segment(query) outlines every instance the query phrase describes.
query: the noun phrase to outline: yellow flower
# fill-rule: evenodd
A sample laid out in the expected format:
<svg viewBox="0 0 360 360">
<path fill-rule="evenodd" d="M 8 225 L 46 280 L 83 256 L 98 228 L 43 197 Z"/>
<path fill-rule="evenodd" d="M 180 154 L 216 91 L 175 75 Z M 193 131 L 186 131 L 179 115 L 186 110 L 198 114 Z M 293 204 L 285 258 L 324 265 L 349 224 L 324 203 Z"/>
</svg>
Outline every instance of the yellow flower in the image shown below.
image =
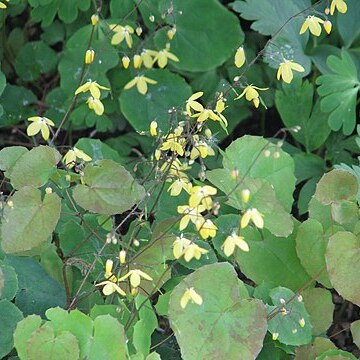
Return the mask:
<svg viewBox="0 0 360 360">
<path fill-rule="evenodd" d="M 191 243 L 191 241 L 190 240 L 186 238 L 181 234 L 181 236 L 176 237 L 176 239 L 173 244 L 173 254 L 176 260 L 183 256 L 185 248 L 187 248 Z"/>
<path fill-rule="evenodd" d="M 212 208 L 212 201 L 211 196 L 216 195 L 217 191 L 217 189 L 211 186 L 206 185 L 204 186 L 196 186 L 192 187 L 189 202 L 190 207 L 195 207 L 201 203 L 208 211 Z"/>
<path fill-rule="evenodd" d="M 64 155 L 63 160 L 63 161 L 66 165 L 66 166 L 70 168 L 73 167 L 76 162 L 77 159 L 80 159 L 86 162 L 90 161 L 92 160 L 90 156 L 89 156 L 81 150 L 76 148 L 76 147 L 71 148 L 73 149 L 68 150 L 68 152 Z"/>
<path fill-rule="evenodd" d="M 278 339 L 279 333 L 275 332 L 272 334 L 272 340 L 274 340 L 274 341 Z"/>
<path fill-rule="evenodd" d="M 198 305 L 201 305 L 203 301 L 201 296 L 195 291 L 193 287 L 187 289 L 181 298 L 180 303 L 181 308 L 183 308 L 184 309 L 187 305 L 189 301 Z"/>
<path fill-rule="evenodd" d="M 99 16 L 97 14 L 93 14 L 91 17 L 91 22 L 92 26 L 96 26 L 99 20 Z"/>
<path fill-rule="evenodd" d="M 210 237 L 212 238 L 216 236 L 217 227 L 210 219 L 206 219 L 202 218 L 200 219 L 198 219 L 195 224 L 198 231 L 199 231 L 200 235 L 203 239 L 208 239 L 206 238 Z"/>
<path fill-rule="evenodd" d="M 316 36 L 320 36 L 321 32 L 322 29 L 320 24 L 323 24 L 324 22 L 325 21 L 320 18 L 315 16 L 307 16 L 307 17 L 302 26 L 300 30 L 300 34 L 302 34 L 304 33 L 309 29 L 312 34 Z"/>
<path fill-rule="evenodd" d="M 259 94 L 257 90 L 264 91 L 269 89 L 267 88 L 260 88 L 255 86 L 249 85 L 248 85 L 239 96 L 234 99 L 237 100 L 241 98 L 245 95 L 245 99 L 248 101 L 252 101 L 255 107 L 258 108 L 260 103 Z"/>
<path fill-rule="evenodd" d="M 326 20 L 323 24 L 323 26 L 327 34 L 331 34 L 330 33 L 332 29 L 332 23 L 328 20 Z"/>
<path fill-rule="evenodd" d="M 129 67 L 130 63 L 130 58 L 127 56 L 123 56 L 122 59 L 122 63 L 124 68 L 127 69 Z"/>
<path fill-rule="evenodd" d="M 150 125 L 150 135 L 153 136 L 157 136 L 157 129 L 158 125 L 156 121 L 152 121 Z"/>
<path fill-rule="evenodd" d="M 245 228 L 249 223 L 250 219 L 253 222 L 256 227 L 262 229 L 264 225 L 263 215 L 255 208 L 251 208 L 251 209 L 246 210 L 241 219 L 241 223 L 240 224 L 241 228 Z"/>
<path fill-rule="evenodd" d="M 0 9 L 4 9 L 7 8 L 7 5 L 3 2 L 0 1 Z M 9 0 L 5 0 L 8 2 L 9 2 Z"/>
<path fill-rule="evenodd" d="M 84 84 L 79 87 L 75 92 L 75 95 L 78 95 L 80 93 L 84 93 L 88 91 L 90 91 L 91 94 L 93 98 L 98 99 L 100 98 L 101 94 L 100 89 L 105 90 L 111 90 L 108 88 L 100 85 L 95 81 L 88 80 L 85 84 Z"/>
<path fill-rule="evenodd" d="M 85 64 L 91 64 L 94 60 L 95 54 L 94 50 L 87 50 L 85 56 Z"/>
<path fill-rule="evenodd" d="M 178 196 L 181 192 L 183 189 L 188 193 L 190 193 L 192 186 L 187 177 L 180 177 L 177 179 L 169 186 L 168 191 L 170 191 L 170 195 L 173 196 Z"/>
<path fill-rule="evenodd" d="M 141 76 L 137 76 L 132 80 L 125 85 L 124 89 L 127 90 L 131 88 L 136 85 L 137 89 L 140 94 L 145 95 L 147 92 L 148 88 L 147 84 L 157 84 L 157 81 L 153 80 L 142 75 Z"/>
<path fill-rule="evenodd" d="M 245 55 L 245 53 L 243 48 L 242 46 L 238 48 L 235 55 L 235 63 L 236 67 L 241 68 L 244 64 L 246 60 Z"/>
<path fill-rule="evenodd" d="M 166 48 L 164 49 L 159 51 L 156 56 L 154 61 L 157 61 L 158 65 L 160 68 L 164 68 L 167 64 L 169 59 L 176 62 L 180 62 L 179 61 L 178 57 L 171 53 L 168 48 Z"/>
<path fill-rule="evenodd" d="M 337 10 L 341 13 L 346 13 L 347 9 L 347 5 L 344 0 L 332 0 L 332 2 L 330 6 L 330 14 L 333 15 L 336 7 Z"/>
<path fill-rule="evenodd" d="M 179 138 L 176 134 L 170 133 L 167 137 L 165 141 L 163 143 L 160 149 L 164 151 L 169 150 L 176 154 L 180 155 L 180 156 L 184 155 L 184 150 L 183 146 L 185 142 L 185 138 Z"/>
<path fill-rule="evenodd" d="M 94 110 L 95 113 L 100 116 L 104 113 L 104 106 L 101 101 L 97 98 L 91 97 L 89 97 L 87 101 L 87 102 L 89 109 Z"/>
<path fill-rule="evenodd" d="M 219 116 L 221 120 L 219 121 L 223 122 L 224 126 L 227 127 L 228 123 L 226 118 L 225 117 L 222 113 L 225 109 L 225 102 L 222 96 L 224 95 L 221 92 L 220 99 L 219 97 L 216 103 L 215 111 L 218 116 Z"/>
<path fill-rule="evenodd" d="M 154 61 L 153 57 L 156 57 L 157 53 L 157 52 L 153 50 L 143 49 L 143 50 L 141 53 L 141 58 L 143 62 L 145 67 L 149 69 L 153 67 Z"/>
<path fill-rule="evenodd" d="M 201 219 L 203 219 L 201 212 L 205 211 L 205 207 L 202 205 L 200 205 L 195 208 L 193 208 L 187 205 L 183 205 L 185 206 L 178 206 L 177 208 L 177 212 L 184 215 L 181 220 L 180 223 L 179 227 L 180 231 L 184 229 L 188 226 L 189 221 L 190 221 L 195 224 Z"/>
<path fill-rule="evenodd" d="M 203 92 L 198 92 L 196 93 L 195 93 L 188 98 L 186 102 L 186 111 L 188 115 L 188 116 L 192 116 L 192 114 L 191 109 L 195 111 L 202 112 L 204 109 L 202 105 L 198 101 L 194 101 L 200 98 L 203 94 Z"/>
<path fill-rule="evenodd" d="M 119 44 L 125 39 L 126 42 L 128 47 L 131 48 L 133 43 L 132 36 L 130 35 L 134 33 L 134 29 L 130 26 L 128 25 L 124 26 L 113 24 L 109 25 L 111 30 L 116 33 L 112 37 L 111 41 L 111 45 L 115 45 Z"/>
<path fill-rule="evenodd" d="M 196 244 L 195 243 L 191 243 L 186 247 L 185 248 L 183 252 L 184 258 L 185 261 L 188 262 L 192 260 L 194 257 L 197 261 L 198 260 L 201 258 L 201 255 L 208 253 L 208 250 L 204 249 L 200 247 Z"/>
<path fill-rule="evenodd" d="M 220 121 L 222 120 L 213 110 L 209 109 L 203 109 L 201 112 L 194 114 L 191 117 L 197 118 L 198 123 L 199 122 L 203 122 L 209 119 L 216 121 Z"/>
<path fill-rule="evenodd" d="M 28 118 L 28 121 L 32 122 L 27 128 L 27 133 L 29 136 L 33 136 L 40 132 L 41 130 L 41 134 L 44 140 L 48 139 L 50 134 L 49 130 L 49 126 L 53 126 L 55 125 L 53 121 L 45 117 L 37 116 L 32 117 Z"/>
<path fill-rule="evenodd" d="M 116 283 L 107 280 L 100 283 L 96 284 L 96 286 L 100 286 L 105 285 L 102 290 L 103 294 L 107 296 L 112 294 L 115 292 L 116 292 L 123 296 L 126 296 L 126 294 Z"/>
<path fill-rule="evenodd" d="M 247 252 L 249 251 L 249 247 L 247 243 L 242 236 L 238 236 L 235 232 L 228 236 L 221 247 L 223 248 L 224 252 L 224 253 L 227 257 L 231 256 L 234 252 L 236 247 L 240 248 L 243 251 Z"/>
<path fill-rule="evenodd" d="M 130 283 L 133 288 L 137 288 L 140 284 L 141 282 L 141 278 L 145 279 L 146 280 L 151 281 L 153 280 L 149 275 L 142 271 L 138 269 L 134 269 L 136 270 L 131 270 L 125 275 L 119 279 L 119 283 L 121 281 L 123 281 L 129 277 L 130 277 Z"/>
<path fill-rule="evenodd" d="M 293 75 L 292 71 L 302 72 L 306 71 L 305 70 L 300 64 L 296 63 L 291 60 L 288 60 L 284 59 L 284 60 L 281 64 L 280 62 L 279 68 L 277 74 L 277 79 L 280 80 L 281 76 L 285 83 L 291 83 L 292 79 L 293 79 Z"/>
<path fill-rule="evenodd" d="M 299 320 L 299 324 L 301 328 L 302 326 L 302 329 L 305 325 L 305 320 L 306 319 L 302 318 Z"/>
<path fill-rule="evenodd" d="M 190 160 L 194 160 L 200 156 L 201 158 L 205 158 L 208 156 L 214 156 L 215 152 L 211 146 L 207 144 L 207 142 L 200 140 L 198 135 L 194 135 L 193 137 L 194 143 L 193 147 L 190 153 Z"/>
</svg>

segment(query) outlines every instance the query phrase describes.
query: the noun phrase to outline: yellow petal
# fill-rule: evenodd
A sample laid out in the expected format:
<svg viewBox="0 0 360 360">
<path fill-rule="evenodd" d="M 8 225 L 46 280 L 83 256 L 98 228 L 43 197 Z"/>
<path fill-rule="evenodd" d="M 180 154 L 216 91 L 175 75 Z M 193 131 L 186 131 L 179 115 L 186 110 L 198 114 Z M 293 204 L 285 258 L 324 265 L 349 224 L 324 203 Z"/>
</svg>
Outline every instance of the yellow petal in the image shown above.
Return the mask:
<svg viewBox="0 0 360 360">
<path fill-rule="evenodd" d="M 50 134 L 48 126 L 44 123 L 42 123 L 40 124 L 41 134 L 44 140 L 48 140 Z"/>
<path fill-rule="evenodd" d="M 124 87 L 125 90 L 127 90 L 131 88 L 136 85 L 139 79 L 139 77 L 135 77 L 135 78 L 128 82 Z"/>
<path fill-rule="evenodd" d="M 27 128 L 27 135 L 29 136 L 33 136 L 37 134 L 40 130 L 41 128 L 41 124 L 37 122 L 32 122 Z"/>
<path fill-rule="evenodd" d="M 136 86 L 137 84 L 137 88 L 138 92 L 144 95 L 147 93 L 148 88 L 146 80 L 145 81 L 144 77 L 139 77 Z"/>
</svg>

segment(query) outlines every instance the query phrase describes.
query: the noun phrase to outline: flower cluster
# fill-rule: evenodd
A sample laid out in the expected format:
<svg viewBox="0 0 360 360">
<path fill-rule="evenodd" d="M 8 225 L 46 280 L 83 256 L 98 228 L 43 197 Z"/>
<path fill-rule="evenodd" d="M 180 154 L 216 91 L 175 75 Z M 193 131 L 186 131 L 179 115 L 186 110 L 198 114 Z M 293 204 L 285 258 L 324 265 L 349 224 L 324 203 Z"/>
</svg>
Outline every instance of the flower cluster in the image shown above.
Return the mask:
<svg viewBox="0 0 360 360">
<path fill-rule="evenodd" d="M 95 285 L 98 286 L 103 286 L 102 293 L 107 296 L 117 292 L 119 295 L 126 296 L 126 292 L 118 285 L 128 279 L 131 287 L 131 294 L 136 294 L 137 290 L 141 283 L 143 279 L 149 281 L 153 280 L 150 276 L 141 270 L 135 269 L 128 271 L 123 277 L 117 278 L 113 273 L 113 260 L 107 259 L 105 267 L 105 272 L 104 276 L 106 280 L 105 280 Z M 124 253 L 120 252 L 119 257 L 120 263 L 124 263 L 125 258 Z"/>
</svg>

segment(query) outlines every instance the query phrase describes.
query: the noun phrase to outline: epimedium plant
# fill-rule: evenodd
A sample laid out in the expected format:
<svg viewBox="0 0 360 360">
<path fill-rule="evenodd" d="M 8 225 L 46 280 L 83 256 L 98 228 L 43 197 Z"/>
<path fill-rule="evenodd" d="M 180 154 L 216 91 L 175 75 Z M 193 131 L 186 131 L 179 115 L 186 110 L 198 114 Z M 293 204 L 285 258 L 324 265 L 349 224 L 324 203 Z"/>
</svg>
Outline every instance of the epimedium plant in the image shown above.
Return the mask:
<svg viewBox="0 0 360 360">
<path fill-rule="evenodd" d="M 333 293 L 360 307 L 360 288 L 357 280 L 359 257 L 359 170 L 358 161 L 360 128 L 355 129 L 359 84 L 359 2 L 355 0 L 286 0 L 238 0 L 229 3 L 216 0 L 112 0 L 107 3 L 95 1 L 15 0 L 0 2 L 2 36 L 0 84 L 0 123 L 6 135 L 0 155 L 0 168 L 3 174 L 1 201 L 0 252 L 0 320 L 0 356 L 24 359 L 341 359 L 356 359 L 352 353 L 336 347 L 327 331 L 333 322 Z M 256 135 L 237 135 L 247 119 L 260 124 L 261 131 Z M 359 345 L 359 322 L 353 322 L 351 329 L 355 343 Z M 279 130 L 270 123 L 280 122 Z M 276 129 L 266 137 L 267 129 Z"/>
</svg>

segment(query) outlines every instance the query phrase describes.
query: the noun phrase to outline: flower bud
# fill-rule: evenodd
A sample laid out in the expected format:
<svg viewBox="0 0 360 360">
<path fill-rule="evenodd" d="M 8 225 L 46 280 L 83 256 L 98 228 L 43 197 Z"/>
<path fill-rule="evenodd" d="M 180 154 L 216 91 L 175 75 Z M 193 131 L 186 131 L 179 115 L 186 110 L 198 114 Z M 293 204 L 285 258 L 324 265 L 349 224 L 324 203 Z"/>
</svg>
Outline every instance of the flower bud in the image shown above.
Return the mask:
<svg viewBox="0 0 360 360">
<path fill-rule="evenodd" d="M 149 18 L 150 21 L 153 22 L 155 21 L 155 19 L 154 15 L 150 15 Z"/>
<path fill-rule="evenodd" d="M 136 31 L 136 33 L 139 37 L 141 35 L 143 31 L 141 27 L 139 26 L 138 26 L 135 31 Z"/>
<path fill-rule="evenodd" d="M 278 339 L 279 333 L 275 332 L 272 334 L 272 340 L 274 340 L 274 341 Z"/>
<path fill-rule="evenodd" d="M 47 194 L 51 194 L 52 192 L 52 188 L 51 187 L 47 187 L 45 190 L 46 195 Z"/>
<path fill-rule="evenodd" d="M 157 136 L 157 129 L 158 125 L 156 121 L 155 120 L 151 122 L 150 127 L 150 135 L 153 136 Z"/>
<path fill-rule="evenodd" d="M 233 169 L 230 174 L 231 178 L 231 179 L 236 180 L 237 180 L 237 179 L 239 175 L 239 171 L 237 169 Z"/>
<path fill-rule="evenodd" d="M 95 54 L 94 50 L 87 50 L 85 56 L 85 64 L 91 64 L 94 60 Z"/>
<path fill-rule="evenodd" d="M 94 13 L 91 17 L 91 22 L 92 26 L 96 26 L 99 20 L 99 16 L 95 14 Z"/>
<path fill-rule="evenodd" d="M 133 244 L 135 247 L 139 247 L 140 243 L 136 238 L 133 242 Z"/>
<path fill-rule="evenodd" d="M 119 253 L 119 259 L 121 264 L 124 264 L 126 261 L 126 252 L 125 250 L 121 250 Z"/>
<path fill-rule="evenodd" d="M 206 129 L 205 130 L 205 135 L 207 139 L 210 139 L 212 137 L 212 133 L 210 129 L 208 128 Z"/>
<path fill-rule="evenodd" d="M 332 29 L 332 23 L 328 20 L 326 20 L 323 24 L 323 26 L 327 34 L 331 34 L 330 33 Z"/>
<path fill-rule="evenodd" d="M 176 27 L 174 27 L 172 28 L 167 31 L 167 35 L 170 41 L 171 40 L 174 38 L 174 37 L 176 33 Z"/>
<path fill-rule="evenodd" d="M 250 190 L 248 189 L 243 189 L 241 193 L 242 199 L 246 204 L 249 200 L 250 196 Z"/>
<path fill-rule="evenodd" d="M 128 56 L 124 56 L 123 58 L 122 56 L 122 64 L 125 69 L 127 69 L 129 66 L 130 62 L 130 58 Z"/>
<path fill-rule="evenodd" d="M 136 54 L 135 56 L 134 54 L 133 61 L 134 66 L 135 70 L 136 68 L 140 68 L 140 67 L 142 63 L 142 59 L 140 55 Z"/>
</svg>

